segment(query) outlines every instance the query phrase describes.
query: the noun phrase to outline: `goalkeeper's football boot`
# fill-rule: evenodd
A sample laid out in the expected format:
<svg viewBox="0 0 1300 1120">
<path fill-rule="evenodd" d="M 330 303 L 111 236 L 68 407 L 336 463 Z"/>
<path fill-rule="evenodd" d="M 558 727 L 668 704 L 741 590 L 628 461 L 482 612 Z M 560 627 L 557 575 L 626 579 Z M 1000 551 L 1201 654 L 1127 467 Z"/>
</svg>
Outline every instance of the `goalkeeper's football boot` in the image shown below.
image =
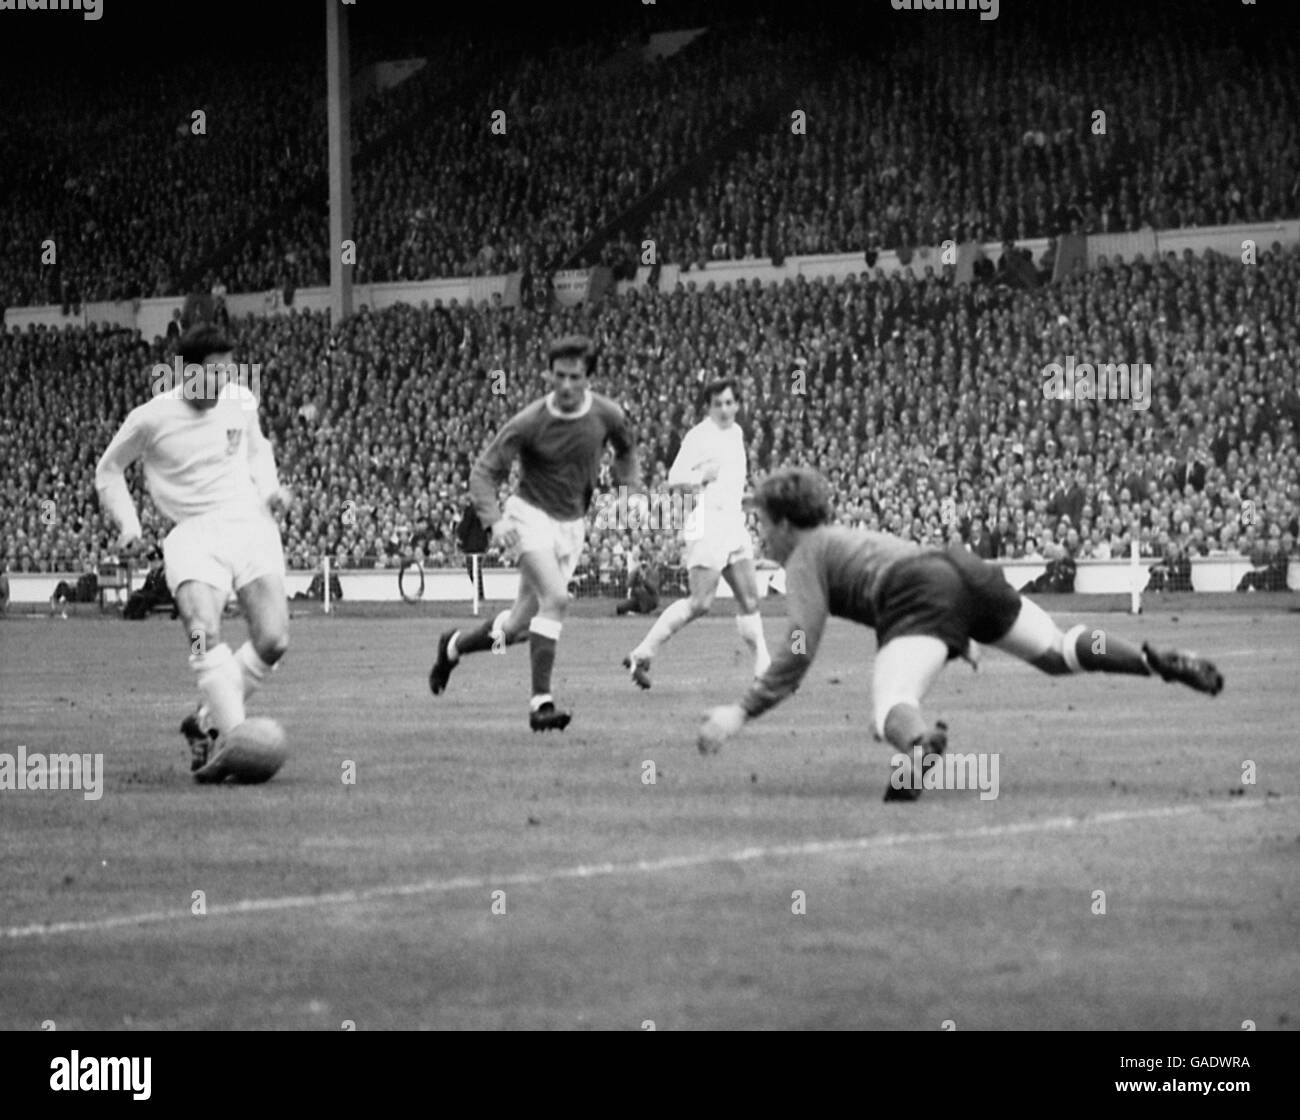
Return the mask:
<svg viewBox="0 0 1300 1120">
<path fill-rule="evenodd" d="M 435 695 L 439 695 L 445 690 L 449 678 L 459 659 L 453 660 L 448 656 L 448 645 L 456 631 L 448 631 L 441 635 L 438 644 L 436 658 L 429 675 L 429 683 L 430 691 Z"/>
<path fill-rule="evenodd" d="M 1196 690 L 1213 696 L 1218 694 L 1224 686 L 1224 677 L 1212 663 L 1195 655 L 1174 649 L 1159 651 L 1144 642 L 1143 651 L 1148 666 L 1167 682 L 1178 681 Z"/>
<path fill-rule="evenodd" d="M 203 729 L 202 709 L 201 705 L 196 711 L 186 716 L 181 725 L 180 730 L 185 737 L 191 753 L 191 772 L 198 771 L 206 764 L 218 738 L 218 732 L 216 728 Z"/>
<path fill-rule="evenodd" d="M 529 721 L 530 727 L 534 732 L 556 730 L 562 731 L 567 727 L 572 717 L 572 712 L 557 709 L 553 702 L 548 701 L 530 712 Z"/>
<path fill-rule="evenodd" d="M 944 721 L 937 721 L 933 729 L 918 737 L 912 744 L 911 755 L 914 760 L 917 750 L 921 752 L 922 779 L 938 761 L 946 750 L 948 726 Z M 891 780 L 887 787 L 883 798 L 885 802 L 918 800 L 922 791 L 920 788 L 912 789 L 910 781 L 901 788 L 896 788 Z M 909 779 L 912 772 L 909 767 Z"/>
<path fill-rule="evenodd" d="M 623 667 L 629 670 L 631 679 L 641 690 L 647 690 L 651 688 L 650 667 L 650 658 L 636 657 L 630 654 L 622 662 Z"/>
</svg>

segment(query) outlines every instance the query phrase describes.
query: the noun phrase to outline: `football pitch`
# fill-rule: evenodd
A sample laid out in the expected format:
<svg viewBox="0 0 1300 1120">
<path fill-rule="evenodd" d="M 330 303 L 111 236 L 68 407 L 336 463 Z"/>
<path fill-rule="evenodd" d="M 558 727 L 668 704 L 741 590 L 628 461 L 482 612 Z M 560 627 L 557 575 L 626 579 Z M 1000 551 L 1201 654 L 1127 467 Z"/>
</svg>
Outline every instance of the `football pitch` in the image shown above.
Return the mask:
<svg viewBox="0 0 1300 1120">
<path fill-rule="evenodd" d="M 749 675 L 729 606 L 681 631 L 655 662 L 653 690 L 639 693 L 618 665 L 649 621 L 578 615 L 567 622 L 556 665 L 556 698 L 575 712 L 568 732 L 535 735 L 526 728 L 527 646 L 464 659 L 443 697 L 431 698 L 425 680 L 443 617 L 403 610 L 379 617 L 295 616 L 289 657 L 250 710 L 282 721 L 294 752 L 280 776 L 263 787 L 195 787 L 178 727 L 194 691 L 177 622 L 10 617 L 0 624 L 0 751 L 103 753 L 105 781 L 98 801 L 73 790 L 0 791 L 0 1029 L 62 1029 L 708 1028 L 1069 1029 L 1292 1029 L 1300 1022 L 1300 750 L 1300 616 L 1258 601 L 1233 608 L 1077 615 L 1088 599 L 1044 601 L 1058 619 L 1195 650 L 1217 661 L 1228 683 L 1216 700 L 1152 679 L 1046 676 L 991 650 L 977 673 L 961 662 L 948 666 L 926 710 L 950 723 L 950 751 L 997 755 L 997 797 L 970 790 L 928 790 L 916 804 L 882 804 L 891 751 L 871 740 L 869 678 L 874 636 L 835 620 L 801 691 L 708 759 L 697 754 L 693 735 L 707 707 L 738 698 Z M 764 620 L 769 645 L 784 632 L 780 615 Z M 243 623 L 227 621 L 226 640 L 243 642 Z"/>
</svg>

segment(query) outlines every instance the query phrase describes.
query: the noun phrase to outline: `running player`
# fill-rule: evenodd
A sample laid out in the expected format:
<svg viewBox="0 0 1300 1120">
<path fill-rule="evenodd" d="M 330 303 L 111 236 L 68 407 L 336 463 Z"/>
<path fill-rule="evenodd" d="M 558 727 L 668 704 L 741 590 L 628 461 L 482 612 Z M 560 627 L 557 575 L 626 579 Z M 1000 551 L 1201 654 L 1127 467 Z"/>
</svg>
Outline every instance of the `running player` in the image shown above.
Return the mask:
<svg viewBox="0 0 1300 1120">
<path fill-rule="evenodd" d="M 1185 652 L 1136 646 L 1108 633 L 1097 643 L 1082 624 L 1064 634 L 1042 609 L 1008 585 L 999 567 L 962 550 L 929 550 L 886 534 L 829 526 L 830 508 L 827 485 L 817 473 L 804 467 L 775 472 L 761 483 L 756 498 L 766 554 L 786 566 L 790 633 L 770 669 L 737 704 L 715 708 L 699 731 L 698 746 L 703 753 L 713 753 L 749 719 L 757 717 L 793 692 L 813 661 L 829 613 L 875 628 L 879 640 L 873 679 L 874 732 L 906 757 L 919 750 L 923 771 L 947 748 L 946 724 L 928 725 L 919 705 L 948 660 L 972 654 L 971 642 L 991 644 L 1052 675 L 1095 671 L 1164 678 L 1215 696 L 1223 687 L 1223 677 L 1211 663 Z M 921 790 L 898 787 L 891 781 L 885 800 L 915 800 Z"/>
<path fill-rule="evenodd" d="M 290 495 L 279 483 L 272 447 L 260 429 L 257 399 L 248 387 L 229 380 L 233 345 L 218 327 L 204 323 L 188 329 L 178 347 L 187 368 L 184 382 L 132 410 L 101 457 L 95 474 L 99 500 L 120 531 L 118 553 L 138 552 L 143 531 L 123 474 L 132 461 L 142 460 L 147 488 L 160 512 L 175 524 L 163 542 L 166 579 L 177 606 L 190 648 L 189 662 L 201 697 L 198 711 L 185 718 L 181 729 L 191 748 L 191 769 L 199 782 L 221 781 L 227 774 L 223 738 L 245 720 L 245 706 L 283 656 L 289 644 L 283 551 L 279 531 L 270 511 L 288 509 Z M 221 615 L 233 585 L 248 622 L 249 638 L 234 653 L 220 638 Z M 202 367 L 202 373 L 190 378 L 191 365 Z"/>
<path fill-rule="evenodd" d="M 747 479 L 747 464 L 743 431 L 735 419 L 738 407 L 735 383 L 728 378 L 710 382 L 706 392 L 709 415 L 688 431 L 669 471 L 668 489 L 685 491 L 698 497 L 685 526 L 683 563 L 689 573 L 690 597 L 678 600 L 662 612 L 640 644 L 622 662 L 641 689 L 651 688 L 650 665 L 662 644 L 686 624 L 710 612 L 720 577 L 725 578 L 735 595 L 737 628 L 753 657 L 754 677 L 761 677 L 771 662 L 764 638 L 759 608 L 753 549 L 742 506 Z"/>
<path fill-rule="evenodd" d="M 515 415 L 500 430 L 471 471 L 470 493 L 477 514 L 498 545 L 516 552 L 522 577 L 514 607 L 468 631 L 454 630 L 441 634 L 428 685 L 436 696 L 444 691 L 451 673 L 463 655 L 529 640 L 532 681 L 529 722 L 533 731 L 563 730 L 571 720 L 571 712 L 557 708 L 551 694 L 551 674 L 568 602 L 568 585 L 581 557 L 585 536 L 585 518 L 595 490 L 603 447 L 608 441 L 615 451 L 614 472 L 617 483 L 636 490 L 640 485 L 634 443 L 622 408 L 589 388 L 595 353 L 590 339 L 570 335 L 554 342 L 548 354 L 553 390 Z M 497 504 L 497 489 L 507 478 L 516 457 L 521 463 L 519 491 L 505 502 L 504 512 Z"/>
</svg>

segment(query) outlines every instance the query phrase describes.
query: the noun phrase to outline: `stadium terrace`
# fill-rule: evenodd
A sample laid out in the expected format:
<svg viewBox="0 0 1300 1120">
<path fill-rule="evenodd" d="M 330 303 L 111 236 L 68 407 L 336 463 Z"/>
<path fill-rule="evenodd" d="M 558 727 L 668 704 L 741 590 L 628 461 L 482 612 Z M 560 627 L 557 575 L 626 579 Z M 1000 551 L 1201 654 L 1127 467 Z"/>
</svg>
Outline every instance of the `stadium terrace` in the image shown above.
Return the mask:
<svg viewBox="0 0 1300 1120">
<path fill-rule="evenodd" d="M 226 386 L 232 383 L 250 391 L 256 399 L 261 400 L 260 375 L 261 363 L 210 362 L 203 364 L 186 362 L 177 354 L 172 364 L 158 363 L 152 369 L 152 395 L 158 396 L 181 386 L 185 400 L 206 399 L 212 385 L 219 395 Z M 213 382 L 210 377 L 215 374 L 224 375 L 224 380 Z M 247 411 L 253 407 L 253 402 L 245 400 L 243 406 Z"/>
<path fill-rule="evenodd" d="M 1043 395 L 1045 400 L 1129 400 L 1134 411 L 1147 411 L 1151 405 L 1152 366 L 1148 363 L 1099 363 L 1095 366 L 1087 362 L 1077 363 L 1072 355 L 1067 357 L 1064 366 L 1059 363 L 1050 363 L 1043 368 Z"/>
</svg>

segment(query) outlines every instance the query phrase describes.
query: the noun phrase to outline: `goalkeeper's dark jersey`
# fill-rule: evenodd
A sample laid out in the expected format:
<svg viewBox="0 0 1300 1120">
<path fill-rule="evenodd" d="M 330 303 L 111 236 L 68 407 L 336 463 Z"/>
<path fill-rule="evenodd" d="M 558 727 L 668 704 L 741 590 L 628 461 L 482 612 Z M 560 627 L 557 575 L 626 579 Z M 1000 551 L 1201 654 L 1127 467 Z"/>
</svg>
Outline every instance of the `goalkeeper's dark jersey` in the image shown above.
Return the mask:
<svg viewBox="0 0 1300 1120">
<path fill-rule="evenodd" d="M 877 622 L 878 592 L 883 578 L 897 562 L 921 554 L 922 547 L 888 534 L 831 526 L 820 526 L 806 532 L 785 564 L 789 633 L 764 676 L 751 687 L 741 705 L 751 717 L 762 713 L 793 692 L 810 666 L 819 645 L 829 614 L 874 627 Z"/>
</svg>

